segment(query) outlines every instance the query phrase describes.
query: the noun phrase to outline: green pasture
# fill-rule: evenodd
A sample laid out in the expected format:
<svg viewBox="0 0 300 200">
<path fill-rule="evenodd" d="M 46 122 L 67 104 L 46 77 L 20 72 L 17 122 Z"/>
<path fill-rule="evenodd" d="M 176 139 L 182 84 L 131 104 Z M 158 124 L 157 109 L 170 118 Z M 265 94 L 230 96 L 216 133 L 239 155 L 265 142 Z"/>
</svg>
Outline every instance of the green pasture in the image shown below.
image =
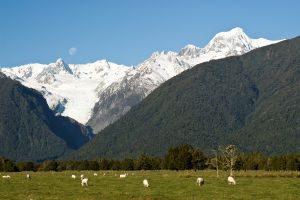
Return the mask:
<svg viewBox="0 0 300 200">
<path fill-rule="evenodd" d="M 138 200 L 147 199 L 166 199 L 191 200 L 204 199 L 208 200 L 217 199 L 253 199 L 257 200 L 264 199 L 296 199 L 300 199 L 300 172 L 291 172 L 281 171 L 277 172 L 257 171 L 242 171 L 234 173 L 237 185 L 233 186 L 227 184 L 227 172 L 220 172 L 219 178 L 216 177 L 216 171 L 203 171 L 128 171 L 129 176 L 122 179 L 118 177 L 124 171 L 75 171 L 53 172 L 27 172 L 1 173 L 0 186 L 0 200 L 5 199 L 12 200 L 16 199 L 29 200 L 92 200 L 111 199 L 115 200 L 122 199 L 134 199 Z M 81 187 L 80 174 L 84 174 L 89 180 L 89 187 Z M 204 186 L 200 187 L 196 185 L 196 177 L 202 177 L 206 180 Z M 151 188 L 144 188 L 142 182 L 145 177 L 149 181 Z M 3 179 L 2 175 L 10 175 L 12 179 Z M 71 177 L 72 173 L 77 176 L 74 181 Z M 26 178 L 26 173 L 30 173 L 31 179 Z M 94 176 L 93 173 L 98 173 L 98 176 Z"/>
</svg>

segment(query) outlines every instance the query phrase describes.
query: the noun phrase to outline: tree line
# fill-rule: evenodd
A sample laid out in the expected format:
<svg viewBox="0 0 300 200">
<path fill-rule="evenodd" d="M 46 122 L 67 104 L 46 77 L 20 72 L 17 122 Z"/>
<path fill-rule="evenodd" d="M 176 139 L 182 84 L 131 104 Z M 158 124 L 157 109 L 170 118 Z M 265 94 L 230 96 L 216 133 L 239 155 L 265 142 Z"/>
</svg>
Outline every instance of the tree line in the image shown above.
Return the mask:
<svg viewBox="0 0 300 200">
<path fill-rule="evenodd" d="M 219 154 L 214 153 L 210 155 L 209 154 L 205 154 L 200 150 L 188 144 L 184 144 L 174 148 L 170 148 L 165 156 L 161 157 L 154 157 L 142 154 L 136 159 L 113 160 L 109 159 L 89 160 L 71 160 L 67 161 L 55 160 L 49 160 L 41 163 L 31 162 L 17 162 L 0 156 L 0 171 L 10 172 L 25 171 L 53 171 L 76 170 L 158 170 L 201 170 L 208 169 L 237 170 L 300 170 L 300 154 L 291 154 L 275 156 L 268 156 L 258 153 L 237 153 L 232 157 L 228 158 L 228 151 L 233 145 L 229 146 L 223 151 L 219 150 L 213 152 L 219 152 Z"/>
</svg>

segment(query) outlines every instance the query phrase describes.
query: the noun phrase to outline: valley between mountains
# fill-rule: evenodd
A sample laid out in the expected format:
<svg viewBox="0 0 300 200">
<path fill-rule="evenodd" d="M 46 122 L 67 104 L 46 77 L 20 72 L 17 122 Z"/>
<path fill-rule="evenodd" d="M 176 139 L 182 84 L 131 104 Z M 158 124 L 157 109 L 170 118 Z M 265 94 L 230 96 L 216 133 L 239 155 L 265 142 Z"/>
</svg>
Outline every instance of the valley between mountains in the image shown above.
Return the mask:
<svg viewBox="0 0 300 200">
<path fill-rule="evenodd" d="M 100 60 L 93 63 L 81 64 L 67 64 L 60 58 L 55 63 L 45 64 L 28 64 L 20 66 L 8 68 L 1 68 L 2 72 L 14 80 L 18 81 L 25 86 L 32 88 L 38 91 L 43 95 L 51 109 L 58 115 L 67 116 L 83 124 L 90 126 L 96 134 L 104 128 L 118 119 L 130 110 L 131 107 L 139 103 L 155 89 L 164 82 L 199 63 L 231 56 L 241 55 L 257 48 L 278 42 L 265 39 L 252 39 L 246 35 L 242 29 L 237 27 L 227 32 L 222 32 L 215 35 L 204 48 L 200 48 L 193 45 L 187 45 L 178 52 L 154 52 L 150 57 L 140 64 L 133 66 L 126 66 L 118 64 L 105 60 Z"/>
<path fill-rule="evenodd" d="M 51 159 L 91 159 L 104 158 L 115 159 L 134 158 L 144 153 L 151 156 L 163 156 L 169 148 L 183 144 L 190 144 L 206 152 L 221 145 L 235 144 L 243 152 L 259 152 L 270 155 L 299 152 L 300 134 L 300 92 L 300 54 L 300 38 L 280 41 L 272 41 L 265 39 L 252 39 L 245 34 L 241 28 L 235 28 L 229 31 L 216 34 L 203 49 L 189 44 L 178 52 L 156 52 L 143 62 L 135 66 L 127 66 L 103 60 L 85 64 L 68 64 L 61 59 L 49 64 L 28 64 L 10 68 L 6 67 L 0 68 L 0 154 L 11 159 L 41 161 Z"/>
</svg>

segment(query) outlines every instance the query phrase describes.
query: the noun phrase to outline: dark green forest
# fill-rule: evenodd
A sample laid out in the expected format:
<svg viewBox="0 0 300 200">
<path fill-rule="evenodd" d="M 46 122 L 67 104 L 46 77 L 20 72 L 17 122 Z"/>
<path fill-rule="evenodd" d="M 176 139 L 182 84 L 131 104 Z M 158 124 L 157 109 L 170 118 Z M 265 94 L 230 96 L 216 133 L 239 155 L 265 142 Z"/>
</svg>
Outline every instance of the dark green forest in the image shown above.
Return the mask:
<svg viewBox="0 0 300 200">
<path fill-rule="evenodd" d="M 177 147 L 171 148 L 168 150 L 166 155 L 161 157 L 153 157 L 142 154 L 135 159 L 125 159 L 121 160 L 105 159 L 86 160 L 76 161 L 72 160 L 68 161 L 52 160 L 45 161 L 41 163 L 27 162 L 15 162 L 0 156 L 0 171 L 12 172 L 15 171 L 53 171 L 76 170 L 160 170 L 164 169 L 171 170 L 194 170 L 215 169 L 216 166 L 211 164 L 215 156 L 204 154 L 201 150 L 194 148 L 190 145 L 183 144 Z M 290 154 L 278 156 L 268 156 L 258 153 L 249 153 L 247 154 L 239 153 L 236 162 L 234 166 L 234 170 L 287 170 L 300 171 L 300 154 Z M 225 166 L 220 163 L 219 165 L 219 169 L 227 170 Z M 221 160 L 224 158 L 220 154 L 217 159 Z"/>
<path fill-rule="evenodd" d="M 99 133 L 90 141 L 89 129 L 69 118 L 55 115 L 41 94 L 35 90 L 27 88 L 0 73 L 0 154 L 10 159 L 18 161 L 35 161 L 40 162 L 59 159 L 82 160 L 109 159 L 117 170 L 125 160 L 135 163 L 142 155 L 156 163 L 153 168 L 170 169 L 182 169 L 176 164 L 168 163 L 164 156 L 172 147 L 190 143 L 195 148 L 203 149 L 203 155 L 209 155 L 210 150 L 215 149 L 219 146 L 226 146 L 232 143 L 247 155 L 254 151 L 263 154 L 262 158 L 271 158 L 276 160 L 276 155 L 292 155 L 300 151 L 300 37 L 254 50 L 246 54 L 208 62 L 200 64 L 186 71 L 164 83 L 139 104 L 131 109 L 126 115 Z M 65 162 L 59 161 L 52 161 L 57 164 Z M 134 165 L 133 169 L 138 169 L 138 165 Z M 201 169 L 204 165 L 198 163 Z M 191 164 L 192 168 L 198 168 Z M 286 167 L 287 164 L 280 164 Z"/>
<path fill-rule="evenodd" d="M 235 144 L 242 152 L 258 152 L 268 155 L 277 155 L 295 152 L 300 152 L 300 37 L 283 41 L 279 43 L 254 50 L 241 56 L 229 57 L 200 64 L 186 71 L 164 83 L 138 105 L 134 107 L 123 117 L 103 130 L 92 140 L 67 158 L 85 159 L 104 158 L 117 159 L 136 158 L 143 153 L 153 156 L 162 156 L 170 147 L 182 144 L 190 144 L 198 148 L 206 150 L 213 149 L 220 145 L 225 146 L 229 144 Z"/>
<path fill-rule="evenodd" d="M 16 160 L 31 161 L 41 161 L 49 159 L 55 159 L 70 151 L 77 149 L 89 140 L 89 134 L 87 128 L 69 118 L 60 116 L 55 116 L 53 112 L 48 106 L 46 101 L 41 94 L 34 90 L 25 87 L 16 81 L 14 81 L 1 74 L 0 81 L 0 155 Z"/>
</svg>

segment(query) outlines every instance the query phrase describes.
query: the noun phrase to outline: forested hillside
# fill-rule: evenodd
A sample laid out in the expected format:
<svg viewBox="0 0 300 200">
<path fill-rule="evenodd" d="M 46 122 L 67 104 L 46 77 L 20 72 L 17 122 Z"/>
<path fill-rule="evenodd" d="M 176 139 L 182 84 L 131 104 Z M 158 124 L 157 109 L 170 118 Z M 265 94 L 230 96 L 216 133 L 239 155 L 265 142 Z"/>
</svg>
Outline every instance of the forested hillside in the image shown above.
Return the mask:
<svg viewBox="0 0 300 200">
<path fill-rule="evenodd" d="M 94 158 L 98 157 L 115 158 L 126 158 L 135 157 L 143 152 L 149 155 L 163 155 L 169 147 L 176 146 L 183 143 L 190 144 L 207 152 L 220 145 L 234 144 L 238 146 L 241 151 L 257 151 L 268 154 L 277 154 L 300 151 L 300 37 L 293 39 L 284 41 L 279 43 L 254 50 L 244 55 L 203 63 L 190 69 L 171 79 L 163 84 L 138 105 L 131 109 L 131 111 L 115 123 L 105 129 L 91 141 L 80 149 L 73 157 L 80 158 Z"/>
<path fill-rule="evenodd" d="M 11 159 L 20 160 L 34 160 L 36 161 L 48 159 L 54 159 L 71 150 L 77 149 L 89 140 L 88 131 L 85 127 L 76 122 L 72 119 L 60 116 L 55 116 L 52 110 L 50 110 L 45 100 L 41 94 L 32 89 L 26 88 L 19 83 L 8 78 L 4 75 L 0 73 L 0 154 Z"/>
</svg>

